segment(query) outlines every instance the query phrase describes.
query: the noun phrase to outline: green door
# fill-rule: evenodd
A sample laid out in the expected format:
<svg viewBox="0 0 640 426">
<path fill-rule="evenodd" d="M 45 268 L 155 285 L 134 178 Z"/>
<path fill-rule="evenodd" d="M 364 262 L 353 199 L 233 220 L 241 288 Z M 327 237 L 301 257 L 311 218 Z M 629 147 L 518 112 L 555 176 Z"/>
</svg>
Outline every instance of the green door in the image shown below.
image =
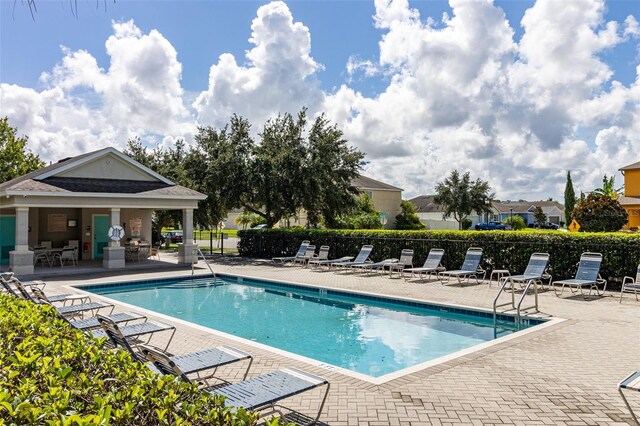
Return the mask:
<svg viewBox="0 0 640 426">
<path fill-rule="evenodd" d="M 93 259 L 103 259 L 103 252 L 104 248 L 108 245 L 109 239 L 108 234 L 108 230 L 110 226 L 110 221 L 108 215 L 95 215 L 93 218 L 93 231 L 94 235 L 93 242 Z"/>
<path fill-rule="evenodd" d="M 5 265 L 9 265 L 9 252 L 15 249 L 15 239 L 16 221 L 15 216 L 2 216 L 0 219 L 0 264 Z"/>
</svg>

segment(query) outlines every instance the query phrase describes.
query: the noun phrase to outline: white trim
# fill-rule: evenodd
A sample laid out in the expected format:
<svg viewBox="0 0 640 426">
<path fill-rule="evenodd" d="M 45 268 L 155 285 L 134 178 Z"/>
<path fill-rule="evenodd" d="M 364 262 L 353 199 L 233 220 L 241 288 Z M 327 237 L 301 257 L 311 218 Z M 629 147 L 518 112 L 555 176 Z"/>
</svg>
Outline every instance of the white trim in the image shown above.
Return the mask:
<svg viewBox="0 0 640 426">
<path fill-rule="evenodd" d="M 355 187 L 359 190 L 362 191 L 366 190 L 371 191 L 384 191 L 397 192 L 401 192 L 404 190 L 399 188 L 395 189 L 389 189 L 375 188 L 359 187 Z"/>
<path fill-rule="evenodd" d="M 87 198 L 91 197 L 108 198 L 118 198 L 169 199 L 203 200 L 207 198 L 205 194 L 199 195 L 152 195 L 147 195 L 139 193 L 106 193 L 84 192 L 49 192 L 43 191 L 39 192 L 31 191 L 7 191 L 1 195 L 12 196 L 33 196 L 56 197 L 70 197 Z"/>
<path fill-rule="evenodd" d="M 63 166 L 43 173 L 31 178 L 34 180 L 42 180 L 48 177 L 54 176 L 64 171 L 72 169 L 106 155 L 110 153 L 115 155 L 124 161 L 157 179 L 169 185 L 175 185 L 175 183 L 157 173 L 129 157 L 112 147 L 108 147 L 101 150 L 97 151 L 92 154 Z"/>
</svg>

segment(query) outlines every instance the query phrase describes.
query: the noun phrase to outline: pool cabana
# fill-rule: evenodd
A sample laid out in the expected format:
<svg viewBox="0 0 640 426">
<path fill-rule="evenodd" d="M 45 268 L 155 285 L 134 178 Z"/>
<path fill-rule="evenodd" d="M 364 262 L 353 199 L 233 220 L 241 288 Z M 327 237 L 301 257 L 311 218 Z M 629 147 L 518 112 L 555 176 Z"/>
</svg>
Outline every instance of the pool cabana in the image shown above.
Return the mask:
<svg viewBox="0 0 640 426">
<path fill-rule="evenodd" d="M 197 207 L 198 201 L 205 199 L 206 195 L 176 184 L 111 147 L 65 159 L 33 172 L 0 184 L 0 269 L 8 269 L 21 276 L 34 273 L 34 252 L 29 248 L 44 244 L 53 246 L 78 245 L 78 257 L 82 260 L 101 260 L 104 268 L 125 268 L 125 242 L 130 239 L 145 241 L 152 241 L 152 215 L 154 210 L 181 210 L 184 242 L 179 244 L 178 259 L 179 263 L 191 264 L 193 250 L 196 246 L 189 241 L 193 228 L 193 212 Z M 121 241 L 110 241 L 108 231 L 111 226 L 120 226 L 124 228 L 124 235 Z"/>
</svg>

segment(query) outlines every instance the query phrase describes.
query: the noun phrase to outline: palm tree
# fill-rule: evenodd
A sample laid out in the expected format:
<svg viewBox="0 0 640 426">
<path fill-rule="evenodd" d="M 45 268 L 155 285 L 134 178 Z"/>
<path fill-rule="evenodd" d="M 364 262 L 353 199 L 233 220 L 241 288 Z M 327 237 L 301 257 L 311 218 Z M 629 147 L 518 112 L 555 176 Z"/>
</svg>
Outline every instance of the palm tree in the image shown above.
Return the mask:
<svg viewBox="0 0 640 426">
<path fill-rule="evenodd" d="M 253 214 L 245 211 L 239 215 L 234 221 L 236 224 L 241 226 L 244 231 L 250 223 L 251 224 L 255 219 L 256 215 Z"/>
<path fill-rule="evenodd" d="M 624 186 L 616 189 L 614 187 L 615 181 L 615 177 L 612 175 L 609 179 L 605 173 L 603 180 L 603 184 L 601 188 L 597 188 L 592 192 L 599 194 L 608 196 L 614 200 L 618 198 L 618 196 L 623 194 L 623 190 Z"/>
</svg>

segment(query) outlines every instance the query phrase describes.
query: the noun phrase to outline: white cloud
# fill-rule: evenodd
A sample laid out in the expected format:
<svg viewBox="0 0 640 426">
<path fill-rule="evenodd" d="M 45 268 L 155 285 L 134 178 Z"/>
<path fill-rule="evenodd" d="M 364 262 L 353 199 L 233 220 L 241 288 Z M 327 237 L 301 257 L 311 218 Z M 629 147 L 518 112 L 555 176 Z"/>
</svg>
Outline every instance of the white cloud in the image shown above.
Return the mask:
<svg viewBox="0 0 640 426">
<path fill-rule="evenodd" d="M 561 195 L 567 169 L 571 170 L 576 186 L 584 191 L 599 185 L 603 175 L 635 161 L 640 138 L 640 77 L 630 86 L 612 80 L 613 71 L 603 55 L 623 43 L 635 43 L 640 35 L 638 20 L 630 15 L 623 22 L 605 21 L 606 4 L 601 0 L 571 1 L 539 0 L 525 13 L 521 23 L 523 35 L 517 42 L 504 12 L 490 0 L 450 0 L 451 12 L 438 19 L 422 15 L 405 0 L 375 0 L 376 12 L 371 23 L 380 31 L 379 57 L 364 59 L 352 55 L 345 65 L 346 82 L 331 93 L 323 92 L 317 79 L 322 66 L 312 56 L 310 31 L 303 23 L 297 22 L 285 3 L 278 1 L 259 7 L 251 26 L 251 48 L 241 60 L 225 52 L 210 69 L 208 86 L 198 93 L 185 93 L 180 84 L 182 69 L 173 46 L 156 29 L 144 34 L 132 21 L 112 24 L 114 33 L 105 43 L 110 62 L 104 70 L 89 51 L 63 49 L 62 61 L 40 79 L 46 88 L 40 91 L 1 83 L 2 114 L 30 138 L 32 149 L 51 160 L 108 145 L 121 146 L 135 134 L 169 147 L 180 137 L 191 138 L 196 124 L 222 126 L 234 112 L 247 118 L 257 127 L 278 113 L 295 113 L 306 105 L 312 114 L 324 112 L 343 129 L 348 140 L 367 153 L 366 174 L 404 188 L 406 197 L 427 193 L 455 167 L 489 181 L 500 198 L 542 198 Z M 351 78 L 382 78 L 385 85 L 376 96 L 369 97 L 351 87 Z M 195 109 L 196 117 L 190 116 L 187 103 Z"/>
<path fill-rule="evenodd" d="M 235 113 L 259 125 L 279 113 L 289 112 L 294 114 L 305 106 L 314 108 L 323 97 L 314 74 L 323 67 L 311 57 L 311 40 L 308 28 L 299 22 L 294 22 L 292 15 L 285 3 L 278 1 L 260 7 L 252 24 L 252 33 L 249 41 L 255 46 L 246 53 L 247 65 L 238 65 L 234 56 L 230 54 L 221 55 L 217 64 L 211 66 L 208 89 L 199 95 L 193 105 L 198 113 L 198 122 L 204 125 L 221 126 L 227 123 L 231 115 Z"/>
</svg>

